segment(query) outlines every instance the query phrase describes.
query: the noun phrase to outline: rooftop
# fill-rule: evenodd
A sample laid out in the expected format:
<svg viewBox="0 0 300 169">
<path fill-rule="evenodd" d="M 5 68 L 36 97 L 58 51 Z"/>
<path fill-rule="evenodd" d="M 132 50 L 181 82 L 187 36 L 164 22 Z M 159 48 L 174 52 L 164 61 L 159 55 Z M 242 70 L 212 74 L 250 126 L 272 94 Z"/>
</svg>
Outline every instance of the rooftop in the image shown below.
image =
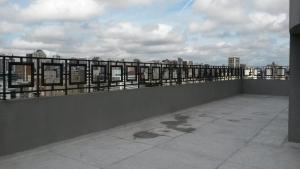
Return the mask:
<svg viewBox="0 0 300 169">
<path fill-rule="evenodd" d="M 288 128 L 288 97 L 279 96 L 255 95 L 239 95 L 234 97 L 212 102 L 166 115 L 144 120 L 104 131 L 49 145 L 32 150 L 0 158 L 0 169 L 123 169 L 217 169 L 299 169 L 300 163 L 300 144 L 291 143 L 287 142 Z"/>
</svg>

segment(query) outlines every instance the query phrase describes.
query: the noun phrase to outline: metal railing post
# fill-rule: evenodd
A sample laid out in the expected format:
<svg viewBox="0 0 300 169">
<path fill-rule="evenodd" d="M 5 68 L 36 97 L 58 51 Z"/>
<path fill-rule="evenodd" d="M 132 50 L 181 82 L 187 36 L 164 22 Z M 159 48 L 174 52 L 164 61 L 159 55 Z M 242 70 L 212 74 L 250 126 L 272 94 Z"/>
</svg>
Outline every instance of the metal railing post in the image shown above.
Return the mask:
<svg viewBox="0 0 300 169">
<path fill-rule="evenodd" d="M 92 74 L 91 71 L 92 73 L 91 68 L 91 63 L 89 59 L 88 61 L 88 71 L 87 75 L 88 81 L 88 91 L 90 94 L 91 90 L 91 78 Z"/>
<path fill-rule="evenodd" d="M 3 92 L 2 90 L 3 94 L 3 100 L 6 100 L 6 58 L 7 57 L 3 56 L 3 61 L 2 59 L 3 63 L 2 77 L 3 79 Z"/>
<path fill-rule="evenodd" d="M 37 87 L 36 85 L 37 91 L 37 97 L 40 97 L 40 60 L 41 59 L 37 58 L 37 84 L 36 82 Z"/>
<path fill-rule="evenodd" d="M 65 91 L 64 89 L 65 95 L 68 95 L 68 76 L 69 78 L 68 73 L 68 67 L 69 69 L 68 64 L 68 60 L 65 60 L 65 67 L 64 65 L 65 70 L 65 74 L 64 78 L 65 82 Z"/>
</svg>

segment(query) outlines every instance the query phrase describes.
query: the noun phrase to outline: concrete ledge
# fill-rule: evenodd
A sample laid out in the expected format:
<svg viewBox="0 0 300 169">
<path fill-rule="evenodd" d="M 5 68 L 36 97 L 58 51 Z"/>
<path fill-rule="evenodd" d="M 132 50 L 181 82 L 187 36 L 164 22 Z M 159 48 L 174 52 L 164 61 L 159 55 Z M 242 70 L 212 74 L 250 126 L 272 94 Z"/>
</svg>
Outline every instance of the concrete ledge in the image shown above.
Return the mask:
<svg viewBox="0 0 300 169">
<path fill-rule="evenodd" d="M 289 81 L 287 80 L 243 80 L 243 93 L 250 94 L 256 94 L 271 95 L 284 96 L 288 96 L 289 94 Z"/>
<path fill-rule="evenodd" d="M 235 80 L 233 81 L 215 82 L 177 86 L 146 88 L 133 90 L 96 93 L 72 96 L 50 97 L 32 99 L 4 101 L 0 102 L 0 155 L 5 155 L 37 147 L 43 145 L 106 129 L 120 125 L 154 116 L 170 113 L 178 110 L 238 94 L 242 91 L 242 80 Z"/>
</svg>

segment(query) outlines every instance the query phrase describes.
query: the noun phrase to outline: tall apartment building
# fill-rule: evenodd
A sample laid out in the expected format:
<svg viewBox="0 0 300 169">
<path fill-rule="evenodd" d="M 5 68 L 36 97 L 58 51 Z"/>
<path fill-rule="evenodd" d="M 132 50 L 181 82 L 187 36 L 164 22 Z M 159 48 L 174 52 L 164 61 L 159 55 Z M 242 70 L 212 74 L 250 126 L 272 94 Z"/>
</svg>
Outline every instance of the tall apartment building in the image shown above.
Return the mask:
<svg viewBox="0 0 300 169">
<path fill-rule="evenodd" d="M 3 60 L 4 59 L 0 58 L 0 75 L 3 71 L 3 66 L 4 68 Z M 9 71 L 8 70 L 8 64 L 9 60 L 7 58 L 5 61 L 5 72 Z"/>
<path fill-rule="evenodd" d="M 229 57 L 228 60 L 228 65 L 229 67 L 238 68 L 240 67 L 240 58 L 236 57 Z"/>
</svg>

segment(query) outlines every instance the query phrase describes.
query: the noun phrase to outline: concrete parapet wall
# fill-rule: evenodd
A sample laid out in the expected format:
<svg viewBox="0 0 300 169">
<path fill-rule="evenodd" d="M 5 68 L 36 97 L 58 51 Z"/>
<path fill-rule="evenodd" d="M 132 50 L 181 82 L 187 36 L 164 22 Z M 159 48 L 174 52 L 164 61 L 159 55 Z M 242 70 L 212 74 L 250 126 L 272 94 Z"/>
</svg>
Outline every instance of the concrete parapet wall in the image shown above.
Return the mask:
<svg viewBox="0 0 300 169">
<path fill-rule="evenodd" d="M 270 95 L 285 96 L 289 96 L 289 82 L 291 81 L 285 80 L 243 80 L 243 93 L 250 94 L 257 94 Z"/>
<path fill-rule="evenodd" d="M 0 102 L 0 155 L 5 155 L 59 141 L 110 128 L 120 125 L 154 116 L 165 114 L 189 107 L 239 94 L 242 90 L 242 80 L 235 80 L 234 81 L 212 82 L 177 86 L 146 88 L 133 90 L 95 93 L 89 94 L 71 96 L 53 97 L 38 98 L 22 100 L 9 100 Z"/>
</svg>

